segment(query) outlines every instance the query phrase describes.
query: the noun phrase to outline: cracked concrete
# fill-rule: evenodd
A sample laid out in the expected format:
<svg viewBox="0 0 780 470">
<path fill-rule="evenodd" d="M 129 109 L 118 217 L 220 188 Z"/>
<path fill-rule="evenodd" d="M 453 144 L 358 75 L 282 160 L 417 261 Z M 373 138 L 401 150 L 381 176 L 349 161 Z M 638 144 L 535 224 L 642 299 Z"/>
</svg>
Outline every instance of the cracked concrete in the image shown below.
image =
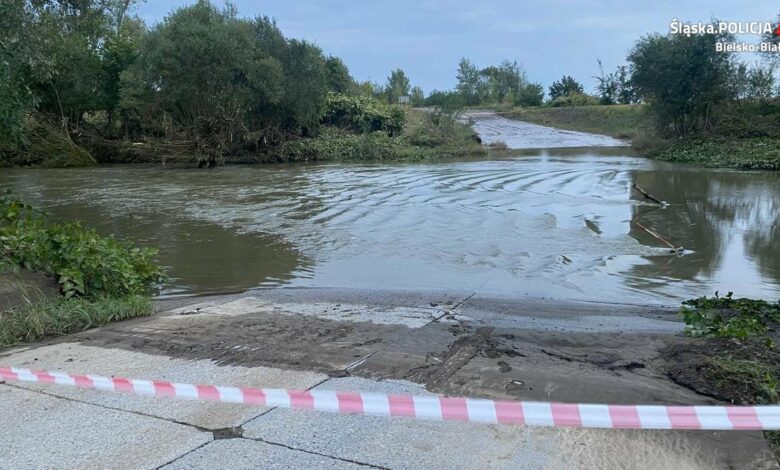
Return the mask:
<svg viewBox="0 0 780 470">
<path fill-rule="evenodd" d="M 573 303 L 484 299 L 473 293 L 430 293 L 388 292 L 372 293 L 331 289 L 277 289 L 240 296 L 165 302 L 171 309 L 156 315 L 0 353 L 0 363 L 29 368 L 223 385 L 446 394 L 480 397 L 579 402 L 648 403 L 712 403 L 666 378 L 658 349 L 685 339 L 673 334 L 680 326 L 669 312 L 655 308 Z M 0 452 L 0 468 L 39 468 L 54 460 L 62 467 L 182 468 L 358 468 L 456 467 L 461 468 L 622 468 L 638 455 L 643 459 L 632 468 L 661 468 L 672 462 L 679 468 L 749 468 L 772 465 L 761 433 L 643 432 L 550 429 L 444 423 L 321 414 L 226 404 L 181 401 L 21 383 L 0 385 L 0 396 L 16 396 L 0 403 L 4 416 L 24 409 L 31 417 L 0 421 L 0 433 L 9 452 Z M 601 325 L 573 317 L 605 319 Z"/>
</svg>

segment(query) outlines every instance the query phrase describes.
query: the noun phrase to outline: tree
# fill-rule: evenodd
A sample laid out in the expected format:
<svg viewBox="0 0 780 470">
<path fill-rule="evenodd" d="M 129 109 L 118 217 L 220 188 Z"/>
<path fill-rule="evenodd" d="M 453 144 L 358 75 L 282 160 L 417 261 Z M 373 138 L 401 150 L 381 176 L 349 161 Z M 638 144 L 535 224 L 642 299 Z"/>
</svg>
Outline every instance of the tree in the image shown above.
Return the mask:
<svg viewBox="0 0 780 470">
<path fill-rule="evenodd" d="M 597 79 L 598 83 L 596 90 L 598 94 L 600 104 L 607 105 L 613 104 L 617 101 L 617 97 L 619 86 L 617 79 L 614 73 L 606 74 L 601 61 L 597 59 L 598 67 L 599 65 L 600 75 L 593 77 Z"/>
<path fill-rule="evenodd" d="M 339 93 L 346 93 L 350 88 L 353 82 L 348 69 L 344 63 L 339 57 L 329 56 L 325 61 L 325 71 L 328 90 Z"/>
<path fill-rule="evenodd" d="M 415 86 L 411 88 L 410 97 L 411 105 L 417 107 L 424 105 L 425 97 L 424 92 L 422 88 L 418 86 Z"/>
<path fill-rule="evenodd" d="M 480 102 L 481 81 L 482 82 L 480 71 L 475 65 L 466 58 L 462 58 L 459 63 L 457 78 L 458 83 L 456 89 L 462 98 L 463 102 L 467 105 L 474 105 Z"/>
<path fill-rule="evenodd" d="M 595 77 L 598 82 L 596 89 L 599 99 L 600 104 L 608 105 L 617 103 L 624 104 L 628 104 L 636 102 L 636 95 L 630 83 L 628 70 L 626 66 L 619 66 L 616 71 L 609 74 L 605 73 L 601 60 L 597 60 L 600 72 L 600 75 Z"/>
<path fill-rule="evenodd" d="M 29 47 L 32 39 L 29 29 L 30 13 L 24 0 L 10 0 L 0 3 L 0 61 L 3 65 L 0 69 L 0 150 L 15 150 L 22 141 L 25 115 L 35 105 L 35 99 L 25 78 L 26 72 L 34 60 L 33 50 Z"/>
<path fill-rule="evenodd" d="M 731 82 L 733 89 L 733 93 L 736 98 L 742 100 L 765 100 L 771 97 L 773 93 L 774 83 L 774 78 L 771 68 L 758 66 L 748 67 L 746 63 L 741 63 L 735 66 L 732 76 Z"/>
<path fill-rule="evenodd" d="M 639 100 L 635 90 L 631 82 L 628 68 L 624 64 L 618 67 L 616 74 L 616 78 L 618 86 L 617 99 L 619 104 L 628 104 L 637 103 Z"/>
<path fill-rule="evenodd" d="M 513 104 L 521 106 L 538 106 L 542 105 L 544 97 L 544 87 L 539 83 L 528 83 L 520 89 L 517 95 L 515 95 L 515 99 Z"/>
<path fill-rule="evenodd" d="M 564 75 L 560 81 L 553 82 L 549 89 L 549 96 L 551 100 L 553 100 L 558 97 L 567 96 L 573 93 L 584 94 L 584 87 L 572 77 Z"/>
<path fill-rule="evenodd" d="M 718 52 L 715 46 L 716 42 L 729 40 L 730 36 L 724 34 L 680 35 L 663 36 L 656 34 L 646 36 L 637 41 L 628 57 L 631 68 L 631 81 L 639 96 L 649 104 L 654 112 L 659 130 L 667 134 L 684 135 L 709 126 L 712 107 L 720 102 L 733 96 L 733 89 L 729 84 L 732 73 L 732 55 L 727 52 Z"/>
<path fill-rule="evenodd" d="M 480 101 L 499 103 L 503 103 L 508 96 L 517 94 L 526 81 L 525 73 L 520 65 L 516 62 L 510 62 L 506 59 L 498 66 L 491 66 L 483 69 L 480 73 L 485 83 L 484 88 L 486 92 Z"/>
<path fill-rule="evenodd" d="M 408 96 L 410 92 L 410 80 L 402 69 L 398 68 L 390 72 L 392 73 L 388 76 L 384 91 L 388 101 L 390 104 L 398 103 L 398 98 L 402 96 Z"/>
<path fill-rule="evenodd" d="M 772 25 L 772 32 L 766 33 L 762 38 L 762 42 L 773 45 L 777 48 L 780 48 L 780 13 L 778 13 L 776 20 Z M 764 59 L 768 67 L 772 68 L 776 68 L 780 67 L 780 52 L 768 50 L 762 53 Z"/>
</svg>

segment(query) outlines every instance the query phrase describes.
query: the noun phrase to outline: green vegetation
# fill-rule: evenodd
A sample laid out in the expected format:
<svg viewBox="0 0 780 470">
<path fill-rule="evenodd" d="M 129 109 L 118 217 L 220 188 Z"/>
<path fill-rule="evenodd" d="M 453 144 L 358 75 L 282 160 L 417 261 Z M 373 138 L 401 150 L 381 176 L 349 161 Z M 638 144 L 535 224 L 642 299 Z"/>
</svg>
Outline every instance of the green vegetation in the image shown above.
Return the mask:
<svg viewBox="0 0 780 470">
<path fill-rule="evenodd" d="M 704 372 L 706 378 L 711 381 L 716 388 L 728 390 L 735 390 L 738 395 L 750 403 L 773 404 L 778 401 L 778 380 L 776 375 L 775 368 L 759 361 L 754 360 L 738 359 L 728 355 L 706 358 L 707 367 Z"/>
<path fill-rule="evenodd" d="M 28 205 L 3 194 L 0 198 L 0 264 L 15 270 L 20 269 L 43 272 L 55 279 L 60 287 L 61 298 L 36 303 L 29 299 L 25 306 L 0 313 L 0 348 L 21 342 L 36 340 L 48 335 L 63 334 L 141 315 L 149 315 L 152 311 L 150 300 L 145 296 L 153 286 L 164 279 L 163 271 L 151 262 L 154 250 L 136 248 L 124 241 L 101 237 L 93 230 L 84 228 L 77 223 L 61 224 L 46 223 L 45 214 Z M 24 294 L 27 299 L 43 297 Z M 26 289 L 20 282 L 19 289 Z"/>
<path fill-rule="evenodd" d="M 48 167 L 85 166 L 100 161 L 191 161 L 208 168 L 226 161 L 315 160 L 325 158 L 418 158 L 432 153 L 416 147 L 404 139 L 404 111 L 387 103 L 397 103 L 400 96 L 407 96 L 418 105 L 424 100 L 424 94 L 400 68 L 392 71 L 385 85 L 355 82 L 341 59 L 326 55 L 312 43 L 285 37 L 270 17 L 241 18 L 230 3 L 221 9 L 204 0 L 173 10 L 164 20 L 150 28 L 132 14 L 136 0 L 88 0 L 77 2 L 62 0 L 11 0 L 0 7 L 4 29 L 0 45 L 3 63 L 0 102 L 0 165 L 23 165 Z M 371 152 L 367 147 L 374 143 L 382 147 Z M 387 136 L 367 135 L 380 131 Z"/>
<path fill-rule="evenodd" d="M 383 131 L 390 136 L 396 136 L 402 132 L 405 121 L 405 114 L 401 108 L 387 106 L 370 97 L 360 96 L 352 96 L 334 93 L 330 93 L 326 100 L 326 106 L 323 119 L 323 124 L 350 130 L 357 133 L 362 133 Z"/>
<path fill-rule="evenodd" d="M 405 124 L 400 135 L 392 135 L 385 126 L 377 125 L 377 130 L 355 133 L 345 129 L 330 128 L 322 129 L 318 137 L 313 139 L 298 139 L 279 146 L 273 152 L 260 157 L 271 161 L 287 162 L 296 161 L 369 161 L 398 160 L 417 161 L 432 158 L 466 156 L 484 156 L 486 151 L 476 139 L 472 130 L 458 122 L 448 113 L 409 111 L 404 119 Z M 373 120 L 352 119 L 348 115 L 338 121 L 349 123 L 357 122 L 363 124 Z M 356 115 L 363 116 L 362 110 Z"/>
<path fill-rule="evenodd" d="M 57 279 L 65 298 L 76 297 L 93 298 L 106 295 L 119 297 L 144 293 L 154 284 L 160 282 L 164 276 L 161 270 L 151 262 L 154 250 L 133 247 L 127 242 L 101 237 L 93 230 L 84 228 L 79 223 L 59 224 L 48 224 L 42 213 L 28 205 L 3 195 L 0 199 L 0 254 L 4 262 L 33 271 L 43 271 Z"/>
<path fill-rule="evenodd" d="M 102 297 L 91 299 L 72 298 L 52 300 L 0 313 L 0 348 L 12 346 L 21 342 L 32 342 L 46 337 L 72 333 L 135 317 L 150 315 L 153 311 L 151 300 L 147 297 L 129 296 L 120 298 Z"/>
<path fill-rule="evenodd" d="M 780 323 L 780 302 L 771 303 L 766 301 L 743 298 L 733 298 L 731 291 L 724 297 L 719 297 L 716 292 L 715 297 L 703 297 L 684 301 L 680 312 L 686 324 L 686 334 L 698 339 L 691 344 L 676 348 L 667 359 L 674 364 L 670 374 L 673 379 L 699 392 L 736 404 L 776 404 L 780 398 L 778 383 L 780 379 L 780 353 L 775 346 L 778 336 L 777 328 Z M 764 433 L 776 455 L 780 458 L 780 433 L 774 431 Z"/>
<path fill-rule="evenodd" d="M 773 138 L 754 138 L 738 139 L 716 138 L 690 138 L 692 139 L 676 140 L 652 149 L 648 152 L 648 156 L 661 160 L 673 162 L 688 163 L 704 167 L 723 167 L 747 170 L 780 170 L 780 140 Z"/>
<path fill-rule="evenodd" d="M 603 134 L 625 139 L 635 139 L 647 132 L 648 126 L 652 126 L 652 118 L 647 113 L 643 105 L 633 105 L 591 106 L 553 108 L 549 107 L 517 108 L 503 114 L 508 117 L 547 126 L 573 130 Z"/>
<path fill-rule="evenodd" d="M 578 94 L 582 95 L 584 92 L 584 87 L 571 76 L 564 75 L 560 81 L 556 81 L 551 84 L 549 91 L 550 100 L 553 101 L 559 98 L 569 96 L 573 94 Z"/>
<path fill-rule="evenodd" d="M 733 299 L 733 293 L 729 292 L 724 298 L 716 296 L 712 298 L 704 297 L 685 301 L 681 310 L 681 314 L 686 324 L 686 333 L 691 336 L 718 337 L 734 338 L 740 340 L 757 337 L 765 337 L 771 326 L 780 324 L 780 302 L 771 304 L 765 301 L 743 298 Z"/>
</svg>

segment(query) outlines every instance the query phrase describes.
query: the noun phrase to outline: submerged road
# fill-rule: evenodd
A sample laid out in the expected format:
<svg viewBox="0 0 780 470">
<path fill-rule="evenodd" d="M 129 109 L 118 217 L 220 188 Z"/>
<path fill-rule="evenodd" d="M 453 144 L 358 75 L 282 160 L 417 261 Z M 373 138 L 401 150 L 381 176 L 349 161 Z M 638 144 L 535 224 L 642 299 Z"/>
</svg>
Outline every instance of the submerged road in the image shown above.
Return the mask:
<svg viewBox="0 0 780 470">
<path fill-rule="evenodd" d="M 450 265 L 434 259 L 417 260 L 421 270 L 410 270 L 410 254 L 395 272 L 387 263 L 376 262 L 394 283 L 416 285 L 418 290 L 356 289 L 366 271 L 350 271 L 342 260 L 358 260 L 365 247 L 387 247 L 389 253 L 416 253 L 403 238 L 421 230 L 410 222 L 387 231 L 388 221 L 399 221 L 397 210 L 377 223 L 371 217 L 361 239 L 348 233 L 361 219 L 328 213 L 331 194 L 321 200 L 329 220 L 340 222 L 331 240 L 314 230 L 300 230 L 312 216 L 283 219 L 293 230 L 350 250 L 331 258 L 332 269 L 318 275 L 328 282 L 328 272 L 346 274 L 352 288 L 261 288 L 238 295 L 160 300 L 155 315 L 1 352 L 0 365 L 88 374 L 234 386 L 414 394 L 441 394 L 479 398 L 610 404 L 711 404 L 715 402 L 670 380 L 664 351 L 686 341 L 674 311 L 664 307 L 549 300 L 518 293 L 534 282 L 546 290 L 573 266 L 585 281 L 600 275 L 577 266 L 583 262 L 568 255 L 553 259 L 555 270 L 544 266 L 525 277 L 507 276 L 505 290 L 483 288 L 501 275 L 480 279 L 467 269 L 452 283 Z M 126 395 L 32 383 L 0 383 L 0 469 L 67 468 L 211 469 L 218 468 L 343 468 L 648 469 L 777 468 L 761 432 L 640 431 L 525 427 L 377 418 Z M 580 207 L 574 215 L 561 213 L 559 220 L 587 218 L 576 248 L 621 228 L 627 215 L 612 225 Z M 206 271 L 202 264 L 187 266 L 192 272 L 179 272 L 180 278 L 213 280 L 237 274 L 228 252 L 218 252 Z M 507 125 L 482 119 L 478 129 L 488 143 L 492 137 L 516 146 L 523 123 Z M 622 145 L 615 139 L 544 128 L 561 145 Z M 502 250 L 487 245 L 462 263 L 484 272 L 486 258 L 506 271 Z M 239 220 L 243 210 L 257 211 L 249 188 L 234 205 L 218 204 L 232 210 L 205 214 Z M 416 210 L 432 209 L 422 217 L 428 225 L 442 211 L 422 195 Z M 424 289 L 421 278 L 466 287 L 460 290 Z M 288 264 L 267 257 L 251 265 L 290 271 Z M 136 212 L 155 201 L 129 198 L 124 202 Z M 597 301 L 614 298 L 600 285 L 588 291 Z M 168 187 L 171 198 L 197 182 L 188 182 Z M 199 233 L 195 225 L 184 231 L 183 244 Z M 241 249 L 232 254 L 243 259 L 261 250 Z M 282 209 L 274 207 L 268 218 L 275 227 L 286 226 L 273 217 Z M 550 191 L 538 194 L 540 203 L 561 195 Z M 543 244 L 537 236 L 520 241 L 523 246 Z M 464 231 L 459 227 L 437 242 L 444 243 Z M 161 225 L 174 234 L 179 224 L 154 224 L 155 233 Z M 482 216 L 473 225 L 495 230 Z M 507 249 L 507 260 L 516 263 L 518 251 Z M 485 200 L 494 202 L 501 191 L 489 191 Z M 186 265 L 194 252 L 185 251 L 179 260 Z M 117 206 L 116 193 L 102 195 Z M 462 253 L 463 245 L 453 246 L 450 255 Z M 226 190 L 235 193 L 235 185 L 223 183 Z M 496 175 L 506 176 L 505 168 L 495 168 Z M 465 234 L 470 243 L 480 238 Z M 246 246 L 257 248 L 252 237 Z"/>
</svg>

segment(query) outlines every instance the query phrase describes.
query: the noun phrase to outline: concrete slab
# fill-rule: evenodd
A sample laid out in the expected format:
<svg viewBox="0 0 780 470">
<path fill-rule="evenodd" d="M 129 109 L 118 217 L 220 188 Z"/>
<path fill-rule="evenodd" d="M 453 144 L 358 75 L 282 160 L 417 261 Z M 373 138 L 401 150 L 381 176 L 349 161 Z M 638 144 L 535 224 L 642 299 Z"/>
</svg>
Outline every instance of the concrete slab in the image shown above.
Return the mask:
<svg viewBox="0 0 780 470">
<path fill-rule="evenodd" d="M 282 444 L 291 447 L 389 468 L 539 468 L 544 466 L 549 456 L 549 448 L 554 442 L 540 440 L 544 430 L 527 428 L 490 426 L 461 423 L 446 423 L 359 416 L 343 416 L 302 411 L 274 410 L 244 425 L 244 436 Z M 428 394 L 423 388 L 405 381 L 376 381 L 349 377 L 330 380 L 318 387 L 323 389 L 343 391 L 353 390 L 392 393 Z"/>
<path fill-rule="evenodd" d="M 393 469 L 421 468 L 528 469 L 567 469 L 571 468 L 634 469 L 672 468 L 679 469 L 746 468 L 765 468 L 772 460 L 765 447 L 760 446 L 760 436 L 732 433 L 722 433 L 551 428 L 420 421 L 404 418 L 393 419 L 359 416 L 347 416 L 301 411 L 274 410 L 244 425 L 244 436 L 321 454 Z M 316 388 L 341 391 L 351 390 L 393 393 L 428 394 L 421 387 L 409 382 L 392 380 L 382 382 L 350 377 L 329 380 Z M 730 440 L 744 436 L 740 443 L 748 445 L 749 451 L 739 455 L 724 451 Z"/>
<path fill-rule="evenodd" d="M 215 441 L 204 446 L 163 468 L 167 470 L 194 470 L 198 469 L 211 470 L 218 468 L 229 468 L 235 470 L 276 469 L 304 468 L 309 469 L 355 469 L 367 467 L 349 462 L 291 449 L 285 447 L 247 439 L 229 439 Z"/>
<path fill-rule="evenodd" d="M 0 461 L 0 469 L 69 468 L 157 468 L 212 440 L 212 433 L 202 432 L 192 427 L 150 417 L 67 400 L 0 384 Z"/>
<path fill-rule="evenodd" d="M 293 371 L 264 367 L 219 366 L 208 360 L 190 361 L 128 351 L 120 349 L 109 349 L 86 346 L 75 343 L 62 343 L 19 352 L 2 358 L 2 363 L 18 367 L 51 370 L 61 370 L 78 373 L 146 379 L 157 379 L 188 383 L 204 383 L 222 385 L 307 389 L 327 379 L 326 375 L 314 372 Z M 138 396 L 21 382 L 19 386 L 34 390 L 43 390 L 56 396 L 67 397 L 94 404 L 151 415 L 208 429 L 218 429 L 238 426 L 264 412 L 267 408 Z"/>
<path fill-rule="evenodd" d="M 246 297 L 223 303 L 205 302 L 171 310 L 169 313 L 180 316 L 201 315 L 217 315 L 230 316 L 254 314 L 275 314 L 295 316 L 310 316 L 334 321 L 367 322 L 386 325 L 400 325 L 412 328 L 419 328 L 444 315 L 446 311 L 441 309 L 430 307 L 418 307 L 375 305 L 333 302 L 298 302 L 276 303 L 254 297 Z"/>
</svg>

